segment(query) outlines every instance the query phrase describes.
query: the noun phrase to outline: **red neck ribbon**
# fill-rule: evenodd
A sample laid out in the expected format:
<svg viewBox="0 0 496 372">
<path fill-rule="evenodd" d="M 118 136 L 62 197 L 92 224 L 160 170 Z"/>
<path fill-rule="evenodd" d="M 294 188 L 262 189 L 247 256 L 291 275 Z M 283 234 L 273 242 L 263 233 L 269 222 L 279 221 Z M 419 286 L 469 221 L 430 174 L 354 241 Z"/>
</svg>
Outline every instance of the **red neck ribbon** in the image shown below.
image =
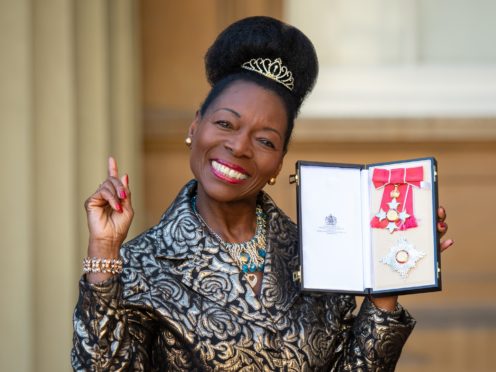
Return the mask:
<svg viewBox="0 0 496 372">
<path fill-rule="evenodd" d="M 388 203 L 392 201 L 391 193 L 397 184 L 400 195 L 396 200 L 399 204 L 397 208 L 397 212 L 405 211 L 410 216 L 404 220 L 398 219 L 395 223 L 398 230 L 405 230 L 411 228 L 418 227 L 417 222 L 413 212 L 413 190 L 412 186 L 420 187 L 423 177 L 423 167 L 387 169 L 374 168 L 372 180 L 375 187 L 378 188 L 384 187 L 380 208 L 387 213 L 390 208 Z M 390 221 L 385 218 L 381 220 L 375 215 L 371 221 L 372 228 L 386 228 Z"/>
</svg>

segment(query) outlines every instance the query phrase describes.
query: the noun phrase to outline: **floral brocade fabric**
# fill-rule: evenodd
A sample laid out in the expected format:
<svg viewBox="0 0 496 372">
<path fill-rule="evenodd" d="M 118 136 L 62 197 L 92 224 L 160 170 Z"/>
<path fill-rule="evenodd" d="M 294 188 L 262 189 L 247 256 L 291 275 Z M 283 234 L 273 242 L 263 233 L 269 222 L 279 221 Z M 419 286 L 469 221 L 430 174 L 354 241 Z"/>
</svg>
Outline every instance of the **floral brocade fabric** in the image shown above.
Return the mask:
<svg viewBox="0 0 496 372">
<path fill-rule="evenodd" d="M 273 202 L 266 194 L 261 193 L 260 201 L 268 219 L 266 263 L 260 296 L 256 296 L 243 274 L 228 254 L 201 226 L 191 208 L 191 198 L 196 192 L 196 181 L 191 181 L 183 189 L 157 225 L 123 246 L 121 252 L 124 263 L 124 272 L 101 284 L 93 285 L 81 278 L 79 299 L 74 314 L 74 337 L 71 357 L 74 370 L 81 371 L 393 371 L 403 346 L 415 323 L 408 313 L 400 306 L 393 312 L 383 312 L 366 299 L 357 315 L 352 314 L 356 306 L 354 297 L 345 295 L 320 295 L 301 292 L 291 276 L 299 265 L 297 227 Z"/>
</svg>

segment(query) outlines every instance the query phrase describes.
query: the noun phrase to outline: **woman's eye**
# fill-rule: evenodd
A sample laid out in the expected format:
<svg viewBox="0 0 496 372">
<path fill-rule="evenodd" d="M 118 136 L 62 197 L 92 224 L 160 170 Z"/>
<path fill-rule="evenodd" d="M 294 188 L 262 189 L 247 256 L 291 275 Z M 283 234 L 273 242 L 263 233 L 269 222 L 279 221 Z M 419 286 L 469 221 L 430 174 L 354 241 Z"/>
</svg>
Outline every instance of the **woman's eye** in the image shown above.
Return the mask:
<svg viewBox="0 0 496 372">
<path fill-rule="evenodd" d="M 265 139 L 259 139 L 259 142 L 263 144 L 264 146 L 275 149 L 275 147 L 274 143 L 269 140 Z"/>
<path fill-rule="evenodd" d="M 232 127 L 230 123 L 226 121 L 220 120 L 216 121 L 215 120 L 215 124 L 222 128 L 226 128 L 224 129 L 230 128 Z"/>
</svg>

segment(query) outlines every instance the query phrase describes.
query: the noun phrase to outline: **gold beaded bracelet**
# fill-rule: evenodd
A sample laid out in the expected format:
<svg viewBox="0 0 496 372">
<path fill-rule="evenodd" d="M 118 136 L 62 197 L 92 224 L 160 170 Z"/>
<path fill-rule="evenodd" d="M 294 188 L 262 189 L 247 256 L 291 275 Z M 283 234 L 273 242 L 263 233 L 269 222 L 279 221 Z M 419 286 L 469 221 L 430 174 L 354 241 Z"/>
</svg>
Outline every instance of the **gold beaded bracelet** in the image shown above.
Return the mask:
<svg viewBox="0 0 496 372">
<path fill-rule="evenodd" d="M 123 269 L 123 264 L 122 259 L 115 259 L 99 258 L 95 257 L 91 258 L 87 257 L 83 259 L 83 273 L 107 273 L 118 274 L 122 273 Z"/>
</svg>

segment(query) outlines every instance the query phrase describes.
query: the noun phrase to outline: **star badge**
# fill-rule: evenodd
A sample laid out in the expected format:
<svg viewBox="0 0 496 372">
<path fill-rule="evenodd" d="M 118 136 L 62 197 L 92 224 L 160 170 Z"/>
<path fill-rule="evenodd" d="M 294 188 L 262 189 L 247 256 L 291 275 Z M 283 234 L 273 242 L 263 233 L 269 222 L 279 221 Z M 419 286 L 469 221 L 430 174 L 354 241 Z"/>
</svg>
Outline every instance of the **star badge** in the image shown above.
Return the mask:
<svg viewBox="0 0 496 372">
<path fill-rule="evenodd" d="M 408 278 L 408 274 L 411 269 L 415 268 L 418 261 L 425 256 L 425 253 L 416 249 L 414 245 L 409 242 L 406 238 L 400 238 L 391 248 L 387 255 L 381 258 L 379 261 L 391 267 L 391 269 L 395 271 L 404 279 Z"/>
</svg>

